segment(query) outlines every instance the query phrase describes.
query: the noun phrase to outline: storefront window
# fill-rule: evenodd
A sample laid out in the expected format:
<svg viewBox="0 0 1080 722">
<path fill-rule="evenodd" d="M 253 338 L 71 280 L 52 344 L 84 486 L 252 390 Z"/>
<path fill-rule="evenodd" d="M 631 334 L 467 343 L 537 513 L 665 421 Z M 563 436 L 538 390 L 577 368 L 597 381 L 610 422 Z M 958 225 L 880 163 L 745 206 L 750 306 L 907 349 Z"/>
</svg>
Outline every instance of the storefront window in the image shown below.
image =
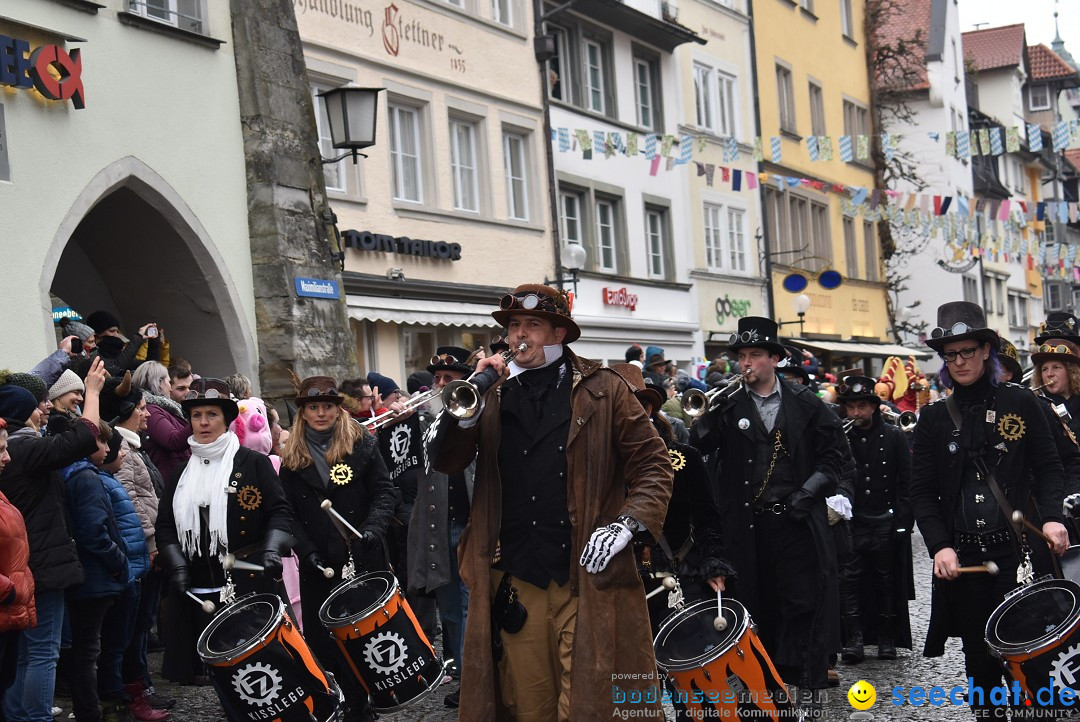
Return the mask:
<svg viewBox="0 0 1080 722">
<path fill-rule="evenodd" d="M 406 373 L 408 374 L 420 369 L 426 369 L 435 352 L 436 346 L 435 330 L 431 327 L 405 326 L 401 330 L 404 353 L 404 361 Z"/>
</svg>

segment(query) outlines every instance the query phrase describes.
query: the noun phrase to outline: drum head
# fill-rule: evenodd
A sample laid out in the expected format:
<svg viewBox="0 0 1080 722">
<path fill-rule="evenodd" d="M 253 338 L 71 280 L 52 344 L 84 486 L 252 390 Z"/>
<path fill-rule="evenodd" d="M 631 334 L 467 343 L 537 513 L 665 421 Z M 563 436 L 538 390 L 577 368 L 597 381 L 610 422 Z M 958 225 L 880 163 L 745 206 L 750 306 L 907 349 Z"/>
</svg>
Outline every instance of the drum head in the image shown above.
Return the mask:
<svg viewBox="0 0 1080 722">
<path fill-rule="evenodd" d="M 1000 656 L 1033 652 L 1063 637 L 1071 631 L 1080 615 L 1080 585 L 1070 580 L 1047 579 L 1028 586 L 1007 599 L 996 609 L 987 622 L 986 639 L 991 649 Z"/>
<path fill-rule="evenodd" d="M 230 660 L 241 655 L 266 639 L 270 632 L 277 627 L 285 611 L 280 598 L 272 594 L 253 594 L 242 598 L 221 610 L 213 619 L 198 640 L 198 654 L 208 662 Z"/>
<path fill-rule="evenodd" d="M 398 588 L 397 579 L 390 572 L 374 572 L 359 576 L 336 587 L 321 608 L 319 614 L 321 623 L 332 629 L 349 624 L 365 618 L 382 608 Z"/>
<path fill-rule="evenodd" d="M 723 615 L 728 624 L 723 632 L 715 630 L 714 622 L 717 616 L 717 601 L 707 599 L 692 604 L 668 618 L 661 627 L 654 643 L 657 664 L 667 671 L 678 671 L 700 668 L 725 653 L 744 635 L 749 625 L 749 616 L 742 604 L 733 599 L 723 599 Z"/>
<path fill-rule="evenodd" d="M 1080 545 L 1074 545 L 1069 547 L 1065 555 L 1060 558 L 1060 562 L 1065 578 L 1080 584 Z"/>
</svg>

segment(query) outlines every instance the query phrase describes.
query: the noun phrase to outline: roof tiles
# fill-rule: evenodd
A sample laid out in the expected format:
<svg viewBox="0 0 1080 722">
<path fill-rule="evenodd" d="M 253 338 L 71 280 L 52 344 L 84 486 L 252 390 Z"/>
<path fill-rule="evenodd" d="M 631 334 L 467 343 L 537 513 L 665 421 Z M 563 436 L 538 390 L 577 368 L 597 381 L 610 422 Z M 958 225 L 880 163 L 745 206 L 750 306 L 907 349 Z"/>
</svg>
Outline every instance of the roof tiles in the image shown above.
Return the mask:
<svg viewBox="0 0 1080 722">
<path fill-rule="evenodd" d="M 1032 80 L 1050 80 L 1077 76 L 1077 72 L 1067 62 L 1051 49 L 1044 44 L 1028 46 Z"/>
<path fill-rule="evenodd" d="M 977 71 L 984 71 L 1023 65 L 1023 53 L 1026 45 L 1024 24 L 1014 24 L 1005 26 L 966 32 L 962 34 L 963 50 L 965 61 L 969 61 Z"/>
</svg>

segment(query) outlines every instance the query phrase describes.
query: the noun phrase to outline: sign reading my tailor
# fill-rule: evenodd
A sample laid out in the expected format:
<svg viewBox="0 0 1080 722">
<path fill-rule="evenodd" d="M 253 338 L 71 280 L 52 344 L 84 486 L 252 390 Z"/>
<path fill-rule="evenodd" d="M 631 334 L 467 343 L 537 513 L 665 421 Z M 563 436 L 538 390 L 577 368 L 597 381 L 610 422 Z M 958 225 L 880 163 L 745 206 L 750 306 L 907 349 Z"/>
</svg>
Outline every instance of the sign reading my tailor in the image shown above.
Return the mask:
<svg viewBox="0 0 1080 722">
<path fill-rule="evenodd" d="M 331 299 L 340 299 L 340 290 L 337 282 L 331 280 L 295 277 L 295 284 L 296 292 L 298 296 L 305 297 Z"/>
<path fill-rule="evenodd" d="M 627 288 L 615 289 L 605 288 L 602 289 L 603 299 L 604 305 L 620 306 L 628 308 L 631 311 L 635 311 L 639 297 L 635 294 L 629 293 Z"/>
<path fill-rule="evenodd" d="M 345 247 L 363 251 L 382 252 L 457 261 L 461 259 L 461 244 L 436 241 L 411 239 L 407 237 L 396 237 L 364 231 L 347 230 L 341 233 Z"/>
<path fill-rule="evenodd" d="M 81 51 L 75 48 L 69 52 L 57 45 L 42 45 L 31 52 L 28 41 L 0 34 L 0 85 L 26 89 L 34 88 L 48 100 L 71 100 L 75 109 L 85 108 L 84 90 L 81 77 L 82 71 Z"/>
</svg>

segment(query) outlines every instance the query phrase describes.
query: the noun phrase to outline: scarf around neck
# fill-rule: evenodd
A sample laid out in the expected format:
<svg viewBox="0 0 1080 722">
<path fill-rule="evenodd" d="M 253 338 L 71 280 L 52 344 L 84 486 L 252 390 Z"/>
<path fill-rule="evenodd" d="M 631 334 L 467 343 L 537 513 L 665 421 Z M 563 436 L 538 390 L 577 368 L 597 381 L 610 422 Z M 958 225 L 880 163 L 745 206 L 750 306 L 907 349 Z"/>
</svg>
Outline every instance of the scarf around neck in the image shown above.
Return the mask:
<svg viewBox="0 0 1080 722">
<path fill-rule="evenodd" d="M 238 437 L 231 431 L 227 431 L 216 440 L 207 444 L 200 443 L 190 436 L 188 442 L 192 454 L 178 482 L 173 501 L 176 528 L 184 554 L 189 560 L 200 555 L 200 543 L 202 532 L 202 516 L 199 508 L 209 507 L 209 552 L 211 556 L 222 547 L 228 549 L 227 517 L 228 499 L 227 489 L 235 455 L 240 446 Z"/>
<path fill-rule="evenodd" d="M 329 464 L 326 459 L 326 454 L 331 443 L 337 421 L 334 426 L 324 432 L 316 431 L 309 426 L 305 427 L 305 440 L 319 476 L 321 482 L 324 487 L 328 484 L 330 471 Z"/>
</svg>

